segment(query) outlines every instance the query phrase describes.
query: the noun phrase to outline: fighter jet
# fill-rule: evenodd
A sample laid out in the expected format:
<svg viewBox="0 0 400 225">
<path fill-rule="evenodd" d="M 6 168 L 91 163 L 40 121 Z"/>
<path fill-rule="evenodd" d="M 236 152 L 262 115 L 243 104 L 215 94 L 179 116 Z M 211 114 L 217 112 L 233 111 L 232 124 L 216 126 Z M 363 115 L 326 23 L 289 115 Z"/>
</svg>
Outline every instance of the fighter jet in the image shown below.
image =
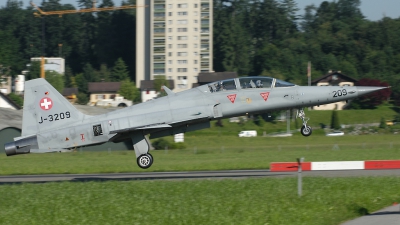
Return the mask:
<svg viewBox="0 0 400 225">
<path fill-rule="evenodd" d="M 162 97 L 101 115 L 93 116 L 83 114 L 71 104 L 54 88 L 45 80 L 40 78 L 25 82 L 22 133 L 21 137 L 16 137 L 13 142 L 5 143 L 5 151 L 7 156 L 29 153 L 36 153 L 70 151 L 81 146 L 97 145 L 107 142 L 118 142 L 131 140 L 135 153 L 138 166 L 144 169 L 149 168 L 153 162 L 153 156 L 149 153 L 150 145 L 147 137 L 155 138 L 209 128 L 211 120 L 226 118 L 248 114 L 261 113 L 285 109 L 298 109 L 297 116 L 302 119 L 303 123 L 301 130 L 302 135 L 307 136 L 311 135 L 312 131 L 311 127 L 307 125 L 308 118 L 305 116 L 304 107 L 319 105 L 347 100 L 386 88 L 387 87 L 355 86 L 300 86 L 281 80 L 269 77 L 253 76 L 255 77 L 242 77 L 214 82 L 184 91 L 176 93 L 164 86 L 167 96 Z"/>
</svg>

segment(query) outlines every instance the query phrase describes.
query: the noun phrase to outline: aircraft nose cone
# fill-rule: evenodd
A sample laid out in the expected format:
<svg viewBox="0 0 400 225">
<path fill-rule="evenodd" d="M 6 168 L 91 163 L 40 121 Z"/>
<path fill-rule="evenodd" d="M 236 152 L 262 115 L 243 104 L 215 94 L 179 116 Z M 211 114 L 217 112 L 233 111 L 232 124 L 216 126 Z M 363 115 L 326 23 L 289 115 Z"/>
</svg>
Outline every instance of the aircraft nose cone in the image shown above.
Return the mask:
<svg viewBox="0 0 400 225">
<path fill-rule="evenodd" d="M 358 96 L 364 95 L 375 92 L 376 91 L 382 90 L 383 89 L 390 88 L 388 87 L 384 87 L 368 86 L 358 86 L 357 88 Z"/>
</svg>

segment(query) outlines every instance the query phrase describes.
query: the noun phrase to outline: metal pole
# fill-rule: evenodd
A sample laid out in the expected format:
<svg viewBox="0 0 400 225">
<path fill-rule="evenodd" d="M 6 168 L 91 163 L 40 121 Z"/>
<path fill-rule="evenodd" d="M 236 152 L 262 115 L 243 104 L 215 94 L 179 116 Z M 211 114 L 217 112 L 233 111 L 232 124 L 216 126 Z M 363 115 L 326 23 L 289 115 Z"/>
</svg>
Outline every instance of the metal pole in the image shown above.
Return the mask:
<svg viewBox="0 0 400 225">
<path fill-rule="evenodd" d="M 302 164 L 304 160 L 304 157 L 300 158 L 297 158 L 298 166 L 298 196 L 301 197 L 302 195 Z"/>
<path fill-rule="evenodd" d="M 290 132 L 290 110 L 287 110 L 286 114 L 287 126 L 287 134 L 291 133 Z"/>
</svg>

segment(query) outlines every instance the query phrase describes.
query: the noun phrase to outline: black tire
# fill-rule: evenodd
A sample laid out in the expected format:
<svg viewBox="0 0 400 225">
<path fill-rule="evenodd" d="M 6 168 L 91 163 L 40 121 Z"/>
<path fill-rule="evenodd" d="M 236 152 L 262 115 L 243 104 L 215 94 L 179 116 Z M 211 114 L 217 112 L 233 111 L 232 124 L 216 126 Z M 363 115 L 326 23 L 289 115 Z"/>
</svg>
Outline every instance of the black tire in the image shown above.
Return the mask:
<svg viewBox="0 0 400 225">
<path fill-rule="evenodd" d="M 309 126 L 304 126 L 304 124 L 301 128 L 301 134 L 306 137 L 310 136 L 312 133 L 312 128 Z"/>
<path fill-rule="evenodd" d="M 153 156 L 149 153 L 146 154 L 151 158 L 152 165 L 154 163 L 154 159 Z"/>
<path fill-rule="evenodd" d="M 120 107 L 126 107 L 128 106 L 124 103 L 121 103 L 117 106 Z"/>
<path fill-rule="evenodd" d="M 142 154 L 144 155 L 140 155 L 137 159 L 137 163 L 140 168 L 145 169 L 149 168 L 152 165 L 153 161 L 153 157 L 149 154 Z"/>
</svg>

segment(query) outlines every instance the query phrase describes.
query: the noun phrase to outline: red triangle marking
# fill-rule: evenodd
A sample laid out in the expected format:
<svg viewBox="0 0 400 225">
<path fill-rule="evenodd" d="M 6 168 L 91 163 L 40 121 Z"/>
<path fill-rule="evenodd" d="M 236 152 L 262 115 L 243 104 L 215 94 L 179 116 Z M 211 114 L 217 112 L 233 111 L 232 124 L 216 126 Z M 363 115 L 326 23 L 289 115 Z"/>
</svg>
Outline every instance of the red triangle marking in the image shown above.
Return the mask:
<svg viewBox="0 0 400 225">
<path fill-rule="evenodd" d="M 232 94 L 227 96 L 229 100 L 233 103 L 234 103 L 236 98 L 236 94 Z"/>
<path fill-rule="evenodd" d="M 260 93 L 260 94 L 264 100 L 265 101 L 267 101 L 269 96 L 270 92 L 262 92 L 264 93 Z"/>
</svg>

